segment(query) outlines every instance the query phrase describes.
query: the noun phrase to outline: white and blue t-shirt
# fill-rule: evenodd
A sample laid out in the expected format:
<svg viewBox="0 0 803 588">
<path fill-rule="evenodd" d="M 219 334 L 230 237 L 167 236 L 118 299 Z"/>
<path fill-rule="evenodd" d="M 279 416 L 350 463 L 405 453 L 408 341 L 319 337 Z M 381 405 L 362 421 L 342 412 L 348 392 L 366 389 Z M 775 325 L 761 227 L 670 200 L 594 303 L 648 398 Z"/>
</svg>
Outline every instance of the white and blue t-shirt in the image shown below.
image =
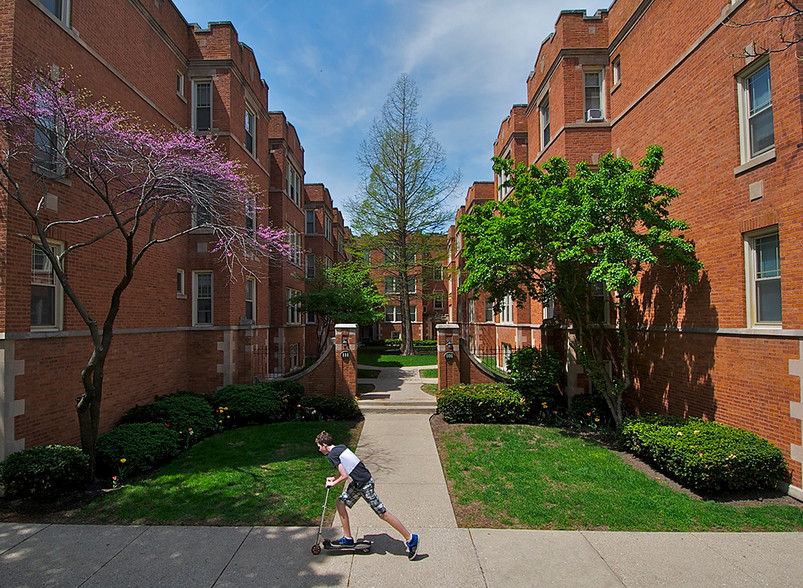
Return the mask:
<svg viewBox="0 0 803 588">
<path fill-rule="evenodd" d="M 336 469 L 342 464 L 345 470 L 356 484 L 361 487 L 371 480 L 371 475 L 369 471 L 360 459 L 350 450 L 346 446 L 341 444 L 333 447 L 328 454 L 327 457 L 332 464 Z"/>
</svg>

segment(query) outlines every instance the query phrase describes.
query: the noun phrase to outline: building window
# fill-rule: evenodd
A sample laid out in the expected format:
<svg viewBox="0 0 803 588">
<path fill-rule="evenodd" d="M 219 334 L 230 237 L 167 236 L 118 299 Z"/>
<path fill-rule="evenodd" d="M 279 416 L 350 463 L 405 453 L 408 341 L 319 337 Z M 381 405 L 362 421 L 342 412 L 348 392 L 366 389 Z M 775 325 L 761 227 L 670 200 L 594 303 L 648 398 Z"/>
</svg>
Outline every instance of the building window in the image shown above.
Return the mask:
<svg viewBox="0 0 803 588">
<path fill-rule="evenodd" d="M 185 95 L 185 87 L 184 89 L 185 82 L 185 78 L 183 72 L 177 72 L 176 77 L 176 92 L 182 99 Z"/>
<path fill-rule="evenodd" d="M 254 199 L 254 196 L 248 196 L 246 199 L 245 222 L 245 227 L 248 235 L 253 236 L 256 230 L 256 207 Z"/>
<path fill-rule="evenodd" d="M 299 344 L 295 343 L 290 345 L 289 350 L 289 359 L 290 363 L 289 368 L 292 370 L 300 368 L 300 361 Z"/>
<path fill-rule="evenodd" d="M 554 299 L 550 299 L 542 303 L 542 314 L 543 320 L 548 320 L 554 318 Z"/>
<path fill-rule="evenodd" d="M 595 282 L 590 285 L 591 295 L 589 309 L 589 319 L 591 323 L 606 324 L 610 324 L 611 320 L 610 315 L 610 296 L 603 283 L 599 282 Z"/>
<path fill-rule="evenodd" d="M 474 324 L 476 319 L 476 301 L 471 299 L 467 300 L 468 308 L 468 321 L 470 324 Z"/>
<path fill-rule="evenodd" d="M 316 264 L 315 259 L 315 255 L 312 253 L 307 253 L 305 257 L 306 257 L 305 261 L 306 269 L 305 274 L 307 279 L 311 279 L 315 277 L 315 266 Z"/>
<path fill-rule="evenodd" d="M 31 330 L 54 330 L 61 329 L 62 323 L 63 301 L 62 286 L 56 275 L 51 262 L 41 247 L 33 244 L 31 260 Z M 63 251 L 63 244 L 48 242 L 49 247 L 56 256 L 60 255 Z"/>
<path fill-rule="evenodd" d="M 586 122 L 603 120 L 602 92 L 603 88 L 602 79 L 602 71 L 587 72 L 587 70 L 584 74 L 584 109 Z"/>
<path fill-rule="evenodd" d="M 739 94 L 740 124 L 742 163 L 770 150 L 774 147 L 774 135 L 771 84 L 769 61 L 764 58 L 749 67 L 738 78 Z"/>
<path fill-rule="evenodd" d="M 506 295 L 502 301 L 501 313 L 500 318 L 500 323 L 509 324 L 513 323 L 513 311 L 514 303 L 512 295 Z"/>
<path fill-rule="evenodd" d="M 194 227 L 203 227 L 212 223 L 212 210 L 208 202 L 204 201 L 204 202 L 195 202 L 192 209 L 192 221 Z"/>
<path fill-rule="evenodd" d="M 287 172 L 287 195 L 297 206 L 301 206 L 301 176 L 292 165 L 288 161 Z"/>
<path fill-rule="evenodd" d="M 485 302 L 485 317 L 484 315 L 485 322 L 494 322 L 494 315 L 493 302 L 489 297 Z"/>
<path fill-rule="evenodd" d="M 401 292 L 401 286 L 402 282 L 400 277 L 389 277 L 385 279 L 385 293 L 397 293 Z M 408 293 L 416 293 L 416 281 L 414 278 L 408 277 L 407 289 Z"/>
<path fill-rule="evenodd" d="M 332 238 L 332 219 L 328 215 L 324 214 L 324 235 L 327 240 L 331 242 Z"/>
<path fill-rule="evenodd" d="M 245 318 L 253 322 L 256 321 L 256 281 L 252 276 L 245 279 Z"/>
<path fill-rule="evenodd" d="M 197 132 L 211 131 L 212 125 L 212 86 L 211 81 L 193 81 L 193 129 Z"/>
<path fill-rule="evenodd" d="M 539 114 L 541 129 L 541 150 L 545 149 L 551 138 L 550 131 L 550 121 L 549 98 L 548 93 L 539 106 Z"/>
<path fill-rule="evenodd" d="M 185 290 L 185 273 L 183 269 L 177 269 L 176 274 L 176 293 L 177 297 L 183 297 L 186 295 Z"/>
<path fill-rule="evenodd" d="M 288 260 L 295 265 L 300 267 L 302 262 L 302 239 L 301 234 L 289 225 L 286 227 L 287 241 L 291 249 Z"/>
<path fill-rule="evenodd" d="M 37 118 L 34 128 L 34 164 L 40 172 L 59 177 L 64 176 L 66 172 L 65 162 L 60 155 L 65 143 L 63 126 L 55 115 L 50 116 L 41 116 Z M 43 104 L 39 105 L 45 110 L 50 110 Z"/>
<path fill-rule="evenodd" d="M 443 267 L 442 265 L 438 265 L 433 268 L 433 279 L 436 280 L 443 280 Z"/>
<path fill-rule="evenodd" d="M 244 130 L 245 128 L 245 148 L 250 154 L 255 155 L 255 133 L 256 117 L 253 111 L 247 108 L 246 107 L 245 112 Z"/>
<path fill-rule="evenodd" d="M 315 234 L 315 210 L 305 210 L 305 230 L 306 234 Z"/>
<path fill-rule="evenodd" d="M 213 276 L 211 272 L 193 272 L 193 279 L 194 283 L 193 294 L 193 326 L 213 325 Z"/>
<path fill-rule="evenodd" d="M 338 247 L 337 245 L 338 252 L 342 254 L 344 251 L 344 237 L 342 232 L 338 232 Z"/>
<path fill-rule="evenodd" d="M 612 82 L 614 87 L 621 83 L 621 62 L 620 57 L 617 56 L 612 63 Z"/>
<path fill-rule="evenodd" d="M 438 293 L 434 295 L 434 309 L 437 310 L 442 310 L 444 307 L 444 297 L 442 293 Z"/>
<path fill-rule="evenodd" d="M 287 290 L 287 320 L 288 324 L 301 324 L 301 304 L 299 300 L 291 302 L 294 298 L 300 295 L 300 291 L 289 288 Z"/>
<path fill-rule="evenodd" d="M 782 321 L 780 250 L 780 242 L 777 228 L 745 235 L 746 264 L 748 291 L 747 295 L 749 326 L 780 326 Z"/>
<path fill-rule="evenodd" d="M 511 345 L 503 342 L 502 347 L 502 365 L 507 372 L 508 370 L 508 363 L 513 354 L 513 350 Z"/>
<path fill-rule="evenodd" d="M 40 0 L 41 5 L 50 12 L 66 26 L 69 26 L 70 0 Z"/>
<path fill-rule="evenodd" d="M 392 323 L 400 323 L 402 320 L 401 306 L 386 306 L 385 309 L 386 316 L 384 321 Z M 411 321 L 415 322 L 417 315 L 415 306 L 411 305 L 410 308 L 409 315 Z"/>
</svg>

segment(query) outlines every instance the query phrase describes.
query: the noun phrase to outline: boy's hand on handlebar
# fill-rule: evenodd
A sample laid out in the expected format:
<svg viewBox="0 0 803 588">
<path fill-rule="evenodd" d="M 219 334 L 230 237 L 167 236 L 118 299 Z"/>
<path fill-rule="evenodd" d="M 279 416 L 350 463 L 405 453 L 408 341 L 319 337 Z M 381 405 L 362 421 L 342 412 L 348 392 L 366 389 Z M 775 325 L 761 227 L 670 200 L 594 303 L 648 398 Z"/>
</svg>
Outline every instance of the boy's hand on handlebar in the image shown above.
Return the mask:
<svg viewBox="0 0 803 588">
<path fill-rule="evenodd" d="M 329 488 L 333 486 L 334 486 L 335 477 L 327 477 L 326 480 L 326 487 Z"/>
</svg>

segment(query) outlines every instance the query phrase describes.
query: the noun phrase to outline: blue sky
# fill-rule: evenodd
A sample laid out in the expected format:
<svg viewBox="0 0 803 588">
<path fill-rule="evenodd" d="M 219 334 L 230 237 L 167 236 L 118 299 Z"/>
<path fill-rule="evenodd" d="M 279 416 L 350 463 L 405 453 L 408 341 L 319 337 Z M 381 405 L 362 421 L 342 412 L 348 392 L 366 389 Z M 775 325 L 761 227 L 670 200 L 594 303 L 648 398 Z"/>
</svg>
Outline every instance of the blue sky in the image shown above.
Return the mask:
<svg viewBox="0 0 803 588">
<path fill-rule="evenodd" d="M 429 121 L 446 154 L 448 167 L 462 171 L 462 181 L 452 202 L 455 210 L 463 201 L 472 182 L 492 180 L 491 152 L 500 124 L 514 104 L 527 102 L 526 79 L 534 64 L 542 41 L 552 32 L 560 10 L 587 10 L 590 15 L 611 3 L 584 0 L 276 0 L 173 0 L 188 22 L 206 27 L 208 22 L 231 21 L 238 32 L 240 41 L 254 49 L 261 74 L 269 86 L 269 109 L 283 111 L 296 128 L 305 151 L 305 182 L 326 184 L 336 206 L 344 212 L 345 201 L 359 190 L 359 171 L 356 162 L 357 151 L 398 76 L 407 72 L 420 90 L 419 113 Z"/>
</svg>

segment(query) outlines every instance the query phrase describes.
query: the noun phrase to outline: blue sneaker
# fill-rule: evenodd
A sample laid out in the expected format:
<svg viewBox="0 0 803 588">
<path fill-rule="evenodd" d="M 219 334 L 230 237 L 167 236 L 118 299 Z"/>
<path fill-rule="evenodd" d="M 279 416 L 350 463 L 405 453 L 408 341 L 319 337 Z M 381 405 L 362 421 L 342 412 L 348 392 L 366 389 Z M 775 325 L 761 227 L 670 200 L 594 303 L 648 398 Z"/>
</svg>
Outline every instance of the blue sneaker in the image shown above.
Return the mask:
<svg viewBox="0 0 803 588">
<path fill-rule="evenodd" d="M 355 540 L 352 538 L 347 538 L 344 536 L 339 539 L 331 542 L 331 544 L 335 546 L 346 547 L 353 547 L 355 544 Z"/>
<path fill-rule="evenodd" d="M 419 545 L 419 538 L 417 534 L 412 534 L 411 539 L 405 543 L 407 549 L 408 559 L 413 560 L 417 553 Z"/>
</svg>

